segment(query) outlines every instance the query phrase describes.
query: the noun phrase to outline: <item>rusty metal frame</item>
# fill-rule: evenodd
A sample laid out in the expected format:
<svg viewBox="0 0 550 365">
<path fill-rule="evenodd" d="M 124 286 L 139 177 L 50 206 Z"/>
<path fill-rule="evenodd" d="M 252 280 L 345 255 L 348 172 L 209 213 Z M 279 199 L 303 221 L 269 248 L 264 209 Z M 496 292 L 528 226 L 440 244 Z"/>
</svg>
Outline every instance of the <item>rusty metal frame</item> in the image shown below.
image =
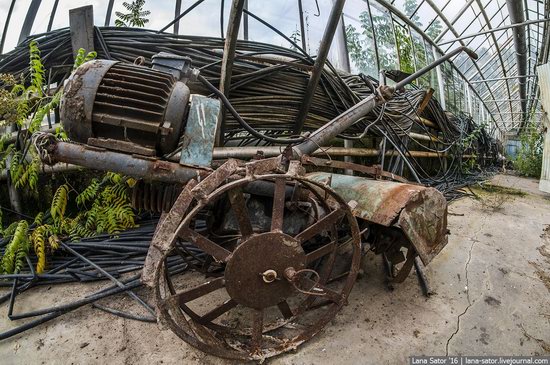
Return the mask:
<svg viewBox="0 0 550 365">
<path fill-rule="evenodd" d="M 308 81 L 305 95 L 297 115 L 293 132 L 296 135 L 300 134 L 302 130 L 313 99 L 314 94 L 320 80 L 336 30 L 341 19 L 345 0 L 334 0 L 328 22 L 326 26 L 316 59 L 315 58 L 314 68 Z"/>
<path fill-rule="evenodd" d="M 225 96 L 229 96 L 234 58 L 235 58 L 236 47 L 240 25 L 242 17 L 245 0 L 233 0 L 230 11 L 222 60 L 220 76 L 220 90 Z M 224 122 L 226 113 L 226 109 L 222 107 L 222 116 L 220 117 L 216 133 L 216 139 L 215 146 L 221 146 L 224 142 Z"/>
</svg>

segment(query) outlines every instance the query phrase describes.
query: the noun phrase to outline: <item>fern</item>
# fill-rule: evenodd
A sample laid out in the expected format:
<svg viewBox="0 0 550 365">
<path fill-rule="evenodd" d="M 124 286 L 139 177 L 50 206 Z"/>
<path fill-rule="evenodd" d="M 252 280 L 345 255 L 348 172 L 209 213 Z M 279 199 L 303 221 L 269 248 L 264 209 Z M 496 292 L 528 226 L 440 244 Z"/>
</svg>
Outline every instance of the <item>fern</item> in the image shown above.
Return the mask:
<svg viewBox="0 0 550 365">
<path fill-rule="evenodd" d="M 19 222 L 17 221 L 12 223 L 6 228 L 6 229 L 2 231 L 2 235 L 4 238 L 8 237 L 13 236 Z"/>
<path fill-rule="evenodd" d="M 126 2 L 123 2 L 123 5 L 130 13 L 114 12 L 117 17 L 115 21 L 115 26 L 120 27 L 129 27 L 133 26 L 140 27 L 144 27 L 146 23 L 150 20 L 144 17 L 150 15 L 150 11 L 146 10 L 144 12 L 143 7 L 145 3 L 145 0 L 135 0 L 130 3 Z"/>
<path fill-rule="evenodd" d="M 100 188 L 100 183 L 98 179 L 94 178 L 91 182 L 89 186 L 85 189 L 76 197 L 76 201 L 79 206 L 83 205 L 87 202 L 93 200 L 97 195 Z"/>
<path fill-rule="evenodd" d="M 6 246 L 4 254 L 0 262 L 3 272 L 10 273 L 19 272 L 23 265 L 24 258 L 28 253 L 29 248 L 28 227 L 27 221 L 23 220 L 16 222 L 16 226 L 11 239 L 7 246 Z"/>
<path fill-rule="evenodd" d="M 37 93 L 40 97 L 44 94 L 43 90 L 44 86 L 44 79 L 45 71 L 40 55 L 40 51 L 38 47 L 38 43 L 34 40 L 32 40 L 29 45 L 30 62 L 29 60 L 30 71 L 31 85 L 28 90 Z"/>
<path fill-rule="evenodd" d="M 64 217 L 68 199 L 68 194 L 69 190 L 67 185 L 63 183 L 56 191 L 52 200 L 50 211 L 52 218 L 56 223 L 60 223 Z"/>
<path fill-rule="evenodd" d="M 98 54 L 94 51 L 87 53 L 85 52 L 87 51 L 82 48 L 80 48 L 77 53 L 74 63 L 73 67 L 73 71 L 86 62 L 87 62 L 96 58 Z"/>
<path fill-rule="evenodd" d="M 32 191 L 36 190 L 38 182 L 38 174 L 40 167 L 40 161 L 38 156 L 34 156 L 31 162 L 27 164 L 18 164 L 18 170 L 14 179 L 11 180 L 15 182 L 15 187 L 18 188 L 25 186 L 28 186 Z"/>
<path fill-rule="evenodd" d="M 35 218 L 33 223 L 36 227 L 33 232 L 29 234 L 28 223 L 24 221 L 15 222 L 2 232 L 5 238 L 12 236 L 1 262 L 2 272 L 15 272 L 23 267 L 24 261 L 31 245 L 37 258 L 36 272 L 43 273 L 47 265 L 47 254 L 58 249 L 62 240 L 67 238 L 76 239 L 102 233 L 116 234 L 122 231 L 136 226 L 135 219 L 135 214 L 131 206 L 128 194 L 128 186 L 134 181 L 118 174 L 107 173 L 100 179 L 93 179 L 89 185 L 75 198 L 77 205 L 83 210 L 72 217 L 67 211 L 67 207 L 70 196 L 70 190 L 67 184 L 61 185 L 55 192 L 51 204 L 50 211 L 51 217 L 46 219 L 44 213 L 39 213 Z M 85 209 L 84 205 L 90 205 L 89 209 Z M 25 180 L 24 176 L 19 179 Z"/>
<path fill-rule="evenodd" d="M 48 232 L 48 225 L 44 225 L 37 227 L 34 231 L 31 236 L 31 241 L 33 244 L 34 251 L 37 257 L 37 264 L 36 269 L 37 273 L 43 273 L 46 266 L 46 243 L 45 239 Z"/>
</svg>

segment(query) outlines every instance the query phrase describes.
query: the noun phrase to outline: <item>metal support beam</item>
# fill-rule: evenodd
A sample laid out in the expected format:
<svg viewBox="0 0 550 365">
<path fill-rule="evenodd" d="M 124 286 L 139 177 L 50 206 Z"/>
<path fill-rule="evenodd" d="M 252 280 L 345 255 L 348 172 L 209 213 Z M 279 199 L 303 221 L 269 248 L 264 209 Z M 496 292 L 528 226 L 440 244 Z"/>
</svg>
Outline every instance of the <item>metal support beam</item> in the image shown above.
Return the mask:
<svg viewBox="0 0 550 365">
<path fill-rule="evenodd" d="M 378 4 L 379 3 L 398 17 L 404 22 L 421 35 L 427 43 L 428 42 L 433 47 L 435 56 L 434 58 L 437 59 L 438 57 L 436 51 L 445 56 L 445 52 L 420 28 L 398 9 L 387 1 L 385 0 L 377 0 Z M 462 71 L 451 62 L 450 63 L 451 65 L 460 76 L 463 80 L 468 80 Z M 468 82 L 470 86 L 472 86 L 472 90 L 477 97 L 482 103 L 484 107 L 488 109 L 480 95 L 475 88 Z M 492 122 L 496 122 L 495 118 L 491 115 Z"/>
<path fill-rule="evenodd" d="M 249 40 L 249 23 L 248 14 L 244 13 L 243 14 L 243 36 L 244 40 Z M 244 10 L 248 10 L 249 7 L 248 0 L 245 0 L 244 6 Z"/>
<path fill-rule="evenodd" d="M 177 22 L 186 15 L 190 12 L 196 7 L 201 4 L 204 0 L 198 0 L 188 8 L 182 13 L 178 15 L 178 16 L 165 26 L 156 33 L 161 33 Z"/>
<path fill-rule="evenodd" d="M 476 37 L 495 32 L 502 31 L 515 28 L 543 22 L 549 22 L 550 18 L 546 18 L 544 19 L 540 19 L 527 21 L 520 23 L 504 26 L 485 31 L 481 31 L 476 33 L 470 34 L 453 39 L 438 43 L 438 46 L 441 46 L 452 43 L 462 40 Z"/>
<path fill-rule="evenodd" d="M 53 20 L 54 20 L 58 5 L 59 1 L 60 0 L 55 0 L 54 4 L 53 5 L 49 20 L 47 28 L 47 32 L 50 32 L 52 28 L 53 24 Z"/>
<path fill-rule="evenodd" d="M 231 83 L 232 71 L 238 36 L 245 0 L 233 0 L 230 11 L 226 35 L 222 60 L 219 90 L 228 98 Z M 223 141 L 224 129 L 223 122 L 225 119 L 225 108 L 224 108 L 216 130 L 216 140 L 215 145 L 219 146 L 223 145 Z"/>
<path fill-rule="evenodd" d="M 306 51 L 306 45 L 305 24 L 304 17 L 302 0 L 298 0 L 299 17 L 300 23 L 300 37 L 302 45 L 302 49 Z"/>
<path fill-rule="evenodd" d="M 104 26 L 109 26 L 110 24 L 111 17 L 114 3 L 114 0 L 109 0 L 108 6 L 107 7 L 107 11 L 106 13 Z"/>
<path fill-rule="evenodd" d="M 6 21 L 4 27 L 4 28 L 0 42 L 0 54 L 4 53 L 3 52 L 5 41 L 7 34 L 8 28 L 10 23 L 11 17 L 16 0 L 12 0 L 10 7 L 8 11 Z"/>
<path fill-rule="evenodd" d="M 175 13 L 174 18 L 176 18 L 180 15 L 181 11 L 181 6 L 182 0 L 176 0 L 175 5 Z M 173 26 L 173 30 L 174 34 L 179 34 L 179 20 L 175 22 Z"/>
<path fill-rule="evenodd" d="M 320 80 L 331 45 L 338 25 L 341 20 L 342 13 L 345 2 L 345 0 L 335 0 L 329 16 L 328 24 L 326 25 L 324 33 L 314 65 L 314 68 L 309 80 L 306 90 L 306 94 L 299 110 L 293 132 L 297 135 L 301 133 L 311 105 L 315 91 Z"/>
<path fill-rule="evenodd" d="M 79 48 L 83 48 L 87 52 L 94 51 L 94 30 L 93 9 L 93 5 L 81 7 L 69 10 L 69 17 L 71 41 L 73 54 L 76 58 Z"/>
<path fill-rule="evenodd" d="M 22 42 L 29 36 L 41 3 L 41 0 L 32 0 L 28 10 L 24 21 L 22 26 L 21 31 L 18 42 L 18 44 Z"/>
<path fill-rule="evenodd" d="M 514 76 L 505 77 L 488 79 L 480 80 L 470 80 L 470 83 L 473 84 L 483 83 L 487 82 L 498 81 L 516 79 L 520 77 L 521 76 L 516 75 Z M 536 77 L 536 75 L 526 75 L 522 77 L 529 78 Z"/>
<path fill-rule="evenodd" d="M 528 52 L 527 48 L 525 26 L 520 26 L 513 29 L 514 38 L 517 62 L 517 69 L 519 89 L 519 95 L 521 99 L 526 99 L 527 95 L 526 82 L 526 78 L 524 77 L 527 73 L 527 60 Z M 507 8 L 508 6 L 510 20 L 512 24 L 520 24 L 525 22 L 525 14 L 523 6 L 523 2 L 515 0 L 507 0 Z M 524 114 L 523 119 L 527 121 L 527 100 L 521 100 L 521 110 Z"/>
<path fill-rule="evenodd" d="M 349 53 L 347 47 L 344 17 L 342 13 L 338 26 L 336 33 L 336 41 L 338 52 L 338 56 L 340 63 L 340 68 L 344 71 L 351 73 L 351 67 L 349 57 Z M 353 140 L 344 139 L 344 148 L 353 148 Z M 347 162 L 354 162 L 352 156 L 345 156 L 344 159 Z M 345 170 L 345 175 L 353 175 L 353 170 Z M 333 0 L 333 4 L 337 1 Z"/>
</svg>

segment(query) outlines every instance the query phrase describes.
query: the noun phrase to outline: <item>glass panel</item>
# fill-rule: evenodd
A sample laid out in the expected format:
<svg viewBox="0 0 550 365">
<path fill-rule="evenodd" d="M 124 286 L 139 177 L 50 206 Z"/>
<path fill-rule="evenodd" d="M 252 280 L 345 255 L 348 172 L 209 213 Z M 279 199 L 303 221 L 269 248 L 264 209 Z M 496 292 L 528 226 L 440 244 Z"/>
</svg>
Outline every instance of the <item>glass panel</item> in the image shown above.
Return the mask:
<svg viewBox="0 0 550 365">
<path fill-rule="evenodd" d="M 415 69 L 415 63 L 413 51 L 413 44 L 410 36 L 407 27 L 400 22 L 395 19 L 394 24 L 395 35 L 397 41 L 399 58 L 400 70 L 407 73 L 414 73 Z"/>
<path fill-rule="evenodd" d="M 391 17 L 389 11 L 374 1 L 370 1 L 372 16 L 372 21 L 377 41 L 380 67 L 384 69 L 399 69 L 397 54 L 394 31 Z"/>
<path fill-rule="evenodd" d="M 416 71 L 427 65 L 426 51 L 424 46 L 424 42 L 422 38 L 418 33 L 413 30 L 411 30 L 412 39 L 413 43 L 414 51 L 414 57 L 416 65 Z M 428 88 L 433 86 L 430 85 L 430 73 L 428 73 L 418 79 L 417 83 L 421 86 Z"/>
<path fill-rule="evenodd" d="M 344 10 L 344 21 L 346 29 L 346 39 L 352 73 L 363 73 L 378 79 L 378 70 L 376 52 L 374 40 L 374 34 L 367 4 L 360 0 L 353 1 L 347 1 Z M 359 14 L 357 18 L 354 14 Z"/>
<path fill-rule="evenodd" d="M 299 13 L 297 2 L 292 1 L 267 2 L 260 0 L 248 0 L 248 8 L 252 13 L 276 28 L 282 33 L 293 40 L 301 47 L 301 41 Z M 282 37 L 270 29 L 253 18 L 249 17 L 249 40 L 268 43 L 290 48 L 291 44 Z M 306 45 L 310 32 L 310 28 L 306 26 Z M 309 20 L 310 13 L 304 14 Z M 230 5 L 231 1 L 224 1 Z M 325 13 L 331 9 L 324 9 Z"/>
</svg>

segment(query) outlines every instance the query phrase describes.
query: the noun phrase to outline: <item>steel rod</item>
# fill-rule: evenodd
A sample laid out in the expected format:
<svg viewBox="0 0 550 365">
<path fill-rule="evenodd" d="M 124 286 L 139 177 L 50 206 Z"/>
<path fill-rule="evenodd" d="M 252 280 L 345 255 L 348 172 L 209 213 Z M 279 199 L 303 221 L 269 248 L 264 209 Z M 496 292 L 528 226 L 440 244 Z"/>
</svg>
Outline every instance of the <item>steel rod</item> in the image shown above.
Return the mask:
<svg viewBox="0 0 550 365">
<path fill-rule="evenodd" d="M 313 100 L 313 97 L 320 80 L 336 30 L 341 19 L 343 8 L 346 0 L 334 0 L 328 22 L 325 28 L 324 34 L 320 44 L 318 53 L 314 64 L 314 68 L 308 82 L 305 95 L 299 110 L 293 132 L 296 135 L 300 134 L 302 130 Z"/>
</svg>

